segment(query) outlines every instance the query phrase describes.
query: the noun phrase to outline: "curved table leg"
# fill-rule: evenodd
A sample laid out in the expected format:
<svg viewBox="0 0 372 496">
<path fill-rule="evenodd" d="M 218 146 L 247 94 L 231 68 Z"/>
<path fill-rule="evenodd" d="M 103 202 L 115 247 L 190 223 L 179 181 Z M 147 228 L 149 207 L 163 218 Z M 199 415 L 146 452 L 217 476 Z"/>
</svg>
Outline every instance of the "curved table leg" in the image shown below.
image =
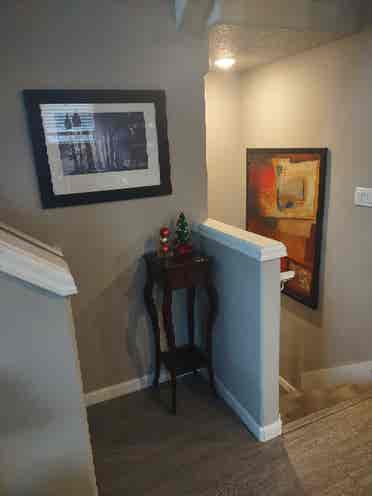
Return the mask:
<svg viewBox="0 0 372 496">
<path fill-rule="evenodd" d="M 148 278 L 144 290 L 144 295 L 145 305 L 151 321 L 154 334 L 155 346 L 155 374 L 153 384 L 154 388 L 159 386 L 160 369 L 160 355 L 161 351 L 160 346 L 160 330 L 157 311 L 155 303 L 153 297 L 153 286 L 154 284 L 152 278 L 148 274 Z"/>
<path fill-rule="evenodd" d="M 172 319 L 172 290 L 165 288 L 164 291 L 163 304 L 162 308 L 164 324 L 169 350 L 170 352 L 175 353 L 176 349 L 175 337 Z M 171 376 L 172 394 L 172 413 L 176 415 L 176 370 L 174 369 L 170 371 Z"/>
<path fill-rule="evenodd" d="M 213 327 L 217 316 L 218 300 L 217 292 L 214 286 L 211 281 L 209 281 L 206 290 L 208 296 L 209 304 L 209 308 L 206 327 L 206 342 L 208 365 L 208 370 L 210 385 L 215 394 L 217 394 L 215 384 L 214 378 L 213 361 L 213 345 L 212 339 Z"/>
<path fill-rule="evenodd" d="M 188 323 L 188 327 L 189 343 L 191 347 L 195 346 L 195 322 L 194 318 L 195 298 L 196 291 L 195 287 L 187 288 L 187 309 Z M 195 374 L 198 372 L 197 369 L 194 369 L 193 372 Z"/>
</svg>

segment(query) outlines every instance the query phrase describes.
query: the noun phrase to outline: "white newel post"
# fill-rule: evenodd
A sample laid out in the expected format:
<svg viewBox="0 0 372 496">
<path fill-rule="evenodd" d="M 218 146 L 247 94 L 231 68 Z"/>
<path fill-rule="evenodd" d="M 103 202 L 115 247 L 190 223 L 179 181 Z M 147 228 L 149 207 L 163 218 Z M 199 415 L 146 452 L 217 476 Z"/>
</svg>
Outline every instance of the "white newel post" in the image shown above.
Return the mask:
<svg viewBox="0 0 372 496">
<path fill-rule="evenodd" d="M 214 258 L 215 264 L 214 276 L 219 298 L 219 310 L 214 335 L 214 363 L 218 387 L 221 394 L 251 431 L 261 441 L 266 441 L 281 434 L 281 421 L 279 411 L 279 353 L 280 331 L 280 293 L 281 289 L 280 258 L 287 255 L 286 247 L 280 242 L 207 218 L 198 228 L 202 250 Z"/>
</svg>

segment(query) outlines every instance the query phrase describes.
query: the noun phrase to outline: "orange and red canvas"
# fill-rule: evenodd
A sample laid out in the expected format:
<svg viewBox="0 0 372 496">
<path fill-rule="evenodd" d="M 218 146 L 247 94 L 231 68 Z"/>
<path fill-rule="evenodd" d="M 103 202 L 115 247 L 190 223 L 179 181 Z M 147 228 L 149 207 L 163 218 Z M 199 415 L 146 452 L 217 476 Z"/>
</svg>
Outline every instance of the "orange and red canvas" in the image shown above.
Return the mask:
<svg viewBox="0 0 372 496">
<path fill-rule="evenodd" d="M 247 230 L 281 241 L 286 245 L 288 256 L 281 261 L 282 271 L 289 270 L 295 271 L 295 277 L 287 283 L 284 292 L 290 296 L 313 308 L 318 306 L 319 274 L 325 179 L 327 149 L 247 149 L 247 199 L 246 226 Z"/>
</svg>

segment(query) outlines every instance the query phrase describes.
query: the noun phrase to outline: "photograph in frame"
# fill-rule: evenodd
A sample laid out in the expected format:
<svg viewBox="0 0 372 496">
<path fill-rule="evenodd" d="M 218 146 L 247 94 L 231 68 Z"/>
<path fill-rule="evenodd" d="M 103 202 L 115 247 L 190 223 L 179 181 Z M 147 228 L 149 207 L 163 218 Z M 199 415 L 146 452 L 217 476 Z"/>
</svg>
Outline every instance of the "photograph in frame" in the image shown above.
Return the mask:
<svg viewBox="0 0 372 496">
<path fill-rule="evenodd" d="M 165 94 L 161 91 L 85 91 L 61 90 L 57 91 L 25 90 L 24 95 L 29 121 L 42 202 L 44 208 L 92 203 L 171 194 L 170 170 L 165 101 Z"/>
</svg>

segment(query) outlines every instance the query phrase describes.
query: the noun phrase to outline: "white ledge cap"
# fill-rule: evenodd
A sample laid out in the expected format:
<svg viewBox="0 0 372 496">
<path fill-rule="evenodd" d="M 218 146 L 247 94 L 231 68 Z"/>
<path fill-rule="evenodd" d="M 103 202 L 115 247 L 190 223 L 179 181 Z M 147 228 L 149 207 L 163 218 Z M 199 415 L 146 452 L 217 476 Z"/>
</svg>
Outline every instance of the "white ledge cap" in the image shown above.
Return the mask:
<svg viewBox="0 0 372 496">
<path fill-rule="evenodd" d="M 59 249 L 51 247 L 7 225 L 0 223 L 0 271 L 7 274 L 37 286 L 61 296 L 68 296 L 77 293 L 77 288 L 75 282 L 67 264 L 64 259 L 62 253 Z"/>
<path fill-rule="evenodd" d="M 280 273 L 280 279 L 282 283 L 286 283 L 287 282 L 295 277 L 295 271 L 285 271 Z"/>
<path fill-rule="evenodd" d="M 199 225 L 199 230 L 200 234 L 207 238 L 211 239 L 247 255 L 251 258 L 262 262 L 276 259 L 287 256 L 287 250 L 284 244 L 278 241 L 247 231 L 241 229 L 212 219 L 208 219 Z"/>
</svg>

